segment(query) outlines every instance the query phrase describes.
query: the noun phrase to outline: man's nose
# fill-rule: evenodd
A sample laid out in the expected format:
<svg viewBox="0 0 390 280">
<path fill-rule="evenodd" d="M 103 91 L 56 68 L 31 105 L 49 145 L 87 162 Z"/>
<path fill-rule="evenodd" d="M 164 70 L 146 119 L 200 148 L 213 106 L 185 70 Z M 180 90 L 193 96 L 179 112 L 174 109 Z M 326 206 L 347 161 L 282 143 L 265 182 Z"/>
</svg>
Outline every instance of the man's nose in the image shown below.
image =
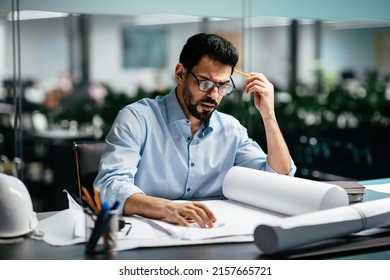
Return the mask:
<svg viewBox="0 0 390 280">
<path fill-rule="evenodd" d="M 215 100 L 219 97 L 219 92 L 218 94 L 219 89 L 218 86 L 215 86 L 207 95 L 211 98 Z"/>
</svg>

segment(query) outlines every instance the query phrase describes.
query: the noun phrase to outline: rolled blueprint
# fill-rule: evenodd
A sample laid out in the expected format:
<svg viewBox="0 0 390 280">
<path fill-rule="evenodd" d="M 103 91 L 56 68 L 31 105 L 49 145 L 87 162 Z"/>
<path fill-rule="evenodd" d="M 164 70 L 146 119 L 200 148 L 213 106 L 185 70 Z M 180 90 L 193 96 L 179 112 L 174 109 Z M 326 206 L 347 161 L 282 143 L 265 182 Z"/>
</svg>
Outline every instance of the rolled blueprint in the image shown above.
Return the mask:
<svg viewBox="0 0 390 280">
<path fill-rule="evenodd" d="M 227 198 L 261 208 L 279 213 L 289 215 L 295 215 L 333 208 L 348 205 L 349 203 L 347 192 L 339 186 L 321 182 L 263 171 L 247 168 L 235 166 L 230 169 L 225 176 L 223 184 L 223 193 Z"/>
<path fill-rule="evenodd" d="M 256 227 L 254 234 L 255 243 L 261 251 L 267 254 L 271 254 L 319 241 L 344 236 L 364 230 L 379 227 L 390 225 L 390 198 L 386 198 L 367 202 L 364 202 L 342 207 L 304 214 L 263 223 Z"/>
</svg>

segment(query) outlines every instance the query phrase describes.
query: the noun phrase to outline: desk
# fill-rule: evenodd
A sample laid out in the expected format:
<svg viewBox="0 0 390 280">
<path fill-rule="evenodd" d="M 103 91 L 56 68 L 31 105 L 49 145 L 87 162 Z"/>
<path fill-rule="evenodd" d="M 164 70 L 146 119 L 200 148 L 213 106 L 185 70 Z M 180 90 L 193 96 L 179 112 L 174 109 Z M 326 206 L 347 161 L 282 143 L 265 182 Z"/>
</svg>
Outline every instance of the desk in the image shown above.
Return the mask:
<svg viewBox="0 0 390 280">
<path fill-rule="evenodd" d="M 365 260 L 370 259 L 375 259 L 390 260 L 390 236 L 383 236 L 381 237 L 376 237 L 377 243 L 367 242 L 368 238 L 363 238 L 355 241 L 356 245 L 358 241 L 362 248 L 355 251 L 350 250 L 351 242 L 344 239 L 338 239 L 333 245 L 325 244 L 322 250 L 315 250 L 323 254 L 317 255 L 313 255 L 313 250 L 300 250 L 288 255 L 274 255 L 270 256 L 262 255 L 254 243 L 240 243 L 197 245 L 165 247 L 151 248 L 141 248 L 125 251 L 120 251 L 113 255 L 107 255 L 89 256 L 84 253 L 84 244 L 60 247 L 54 247 L 42 241 L 29 239 L 25 239 L 18 243 L 12 244 L 0 244 L 0 259 L 11 259 L 15 260 L 20 259 L 29 260 L 33 259 L 44 260 L 71 260 L 94 259 L 106 259 L 163 260 L 245 260 L 268 259 L 361 259 Z M 363 181 L 365 185 L 373 184 L 390 183 L 390 178 L 377 181 Z M 371 200 L 377 193 L 367 190 L 365 199 Z M 389 245 L 383 245 L 385 241 Z M 340 253 L 340 249 L 346 249 Z"/>
</svg>

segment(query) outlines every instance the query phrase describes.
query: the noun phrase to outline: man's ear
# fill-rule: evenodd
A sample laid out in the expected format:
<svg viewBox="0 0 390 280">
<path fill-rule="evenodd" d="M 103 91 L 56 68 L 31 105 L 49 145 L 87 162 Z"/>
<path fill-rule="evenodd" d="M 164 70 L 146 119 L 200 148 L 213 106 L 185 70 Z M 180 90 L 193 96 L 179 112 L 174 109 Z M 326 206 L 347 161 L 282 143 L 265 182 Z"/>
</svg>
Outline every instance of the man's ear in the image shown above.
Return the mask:
<svg viewBox="0 0 390 280">
<path fill-rule="evenodd" d="M 186 70 L 182 64 L 180 63 L 179 62 L 176 66 L 175 70 L 175 74 L 176 78 L 179 83 L 182 83 L 186 72 Z"/>
</svg>

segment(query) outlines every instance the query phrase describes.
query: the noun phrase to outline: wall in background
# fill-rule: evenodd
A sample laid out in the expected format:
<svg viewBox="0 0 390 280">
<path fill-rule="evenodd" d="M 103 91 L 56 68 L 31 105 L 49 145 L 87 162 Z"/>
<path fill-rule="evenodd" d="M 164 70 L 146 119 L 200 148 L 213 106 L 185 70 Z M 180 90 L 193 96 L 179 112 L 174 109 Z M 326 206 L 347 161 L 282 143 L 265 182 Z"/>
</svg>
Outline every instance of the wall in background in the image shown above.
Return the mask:
<svg viewBox="0 0 390 280">
<path fill-rule="evenodd" d="M 132 25 L 129 17 L 117 16 L 94 15 L 90 17 L 89 35 L 90 57 L 90 79 L 95 82 L 104 82 L 111 86 L 117 91 L 133 95 L 140 86 L 148 90 L 163 87 L 172 87 L 175 82 L 173 73 L 181 48 L 189 35 L 202 31 L 202 23 L 192 23 L 161 25 L 157 28 L 166 30 L 168 46 L 166 56 L 167 65 L 162 68 L 143 68 L 133 69 L 123 67 L 123 29 Z M 21 21 L 22 61 L 22 77 L 28 79 L 32 79 L 48 87 L 61 76 L 69 73 L 69 48 L 67 19 L 63 18 Z M 378 55 L 378 50 L 384 57 L 387 52 L 383 51 L 390 37 L 389 28 L 336 29 L 323 24 L 323 32 L 321 48 L 322 52 L 321 66 L 329 75 L 336 77 L 344 70 L 353 69 L 358 77 L 362 77 L 367 70 L 376 68 L 385 74 L 390 68 Z M 208 31 L 235 36 L 240 45 L 241 55 L 244 60 L 245 71 L 262 71 L 275 83 L 282 88 L 287 88 L 289 73 L 289 26 L 254 28 L 243 31 L 238 21 L 228 22 L 224 21 L 208 22 Z M 314 24 L 304 24 L 299 26 L 298 78 L 300 82 L 309 85 L 315 82 L 314 68 L 318 66 L 314 53 L 315 48 L 314 37 L 315 32 Z M 0 80 L 12 77 L 12 40 L 4 40 L 0 50 L 0 59 L 5 67 L 0 73 Z M 11 24 L 1 17 L 0 22 L 6 38 L 12 38 Z M 241 80 L 237 78 L 239 85 Z"/>
</svg>

